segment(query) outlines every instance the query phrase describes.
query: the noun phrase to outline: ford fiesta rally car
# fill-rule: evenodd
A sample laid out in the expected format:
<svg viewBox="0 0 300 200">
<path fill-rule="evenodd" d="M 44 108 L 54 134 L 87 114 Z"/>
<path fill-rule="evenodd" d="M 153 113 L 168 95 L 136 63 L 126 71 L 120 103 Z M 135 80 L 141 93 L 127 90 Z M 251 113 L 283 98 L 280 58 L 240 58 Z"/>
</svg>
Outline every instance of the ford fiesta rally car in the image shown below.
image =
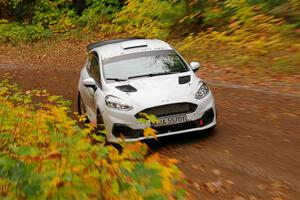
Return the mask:
<svg viewBox="0 0 300 200">
<path fill-rule="evenodd" d="M 120 142 L 120 136 L 127 141 L 136 141 L 151 138 L 150 136 L 144 137 L 143 130 L 147 127 L 151 127 L 157 130 L 157 137 L 160 137 L 200 130 L 213 129 L 216 124 L 216 115 L 215 102 L 211 91 L 204 81 L 197 77 L 194 72 L 201 66 L 198 62 L 187 63 L 183 58 L 175 49 L 165 42 L 157 39 L 125 38 L 127 39 L 115 39 L 91 44 L 87 46 L 87 59 L 85 65 L 81 71 L 78 86 L 78 108 L 80 114 L 86 114 L 88 120 L 97 125 L 103 124 L 108 132 L 107 139 L 110 142 Z M 152 114 L 156 116 L 158 120 L 156 123 L 142 123 L 137 119 L 141 117 L 140 113 Z"/>
</svg>

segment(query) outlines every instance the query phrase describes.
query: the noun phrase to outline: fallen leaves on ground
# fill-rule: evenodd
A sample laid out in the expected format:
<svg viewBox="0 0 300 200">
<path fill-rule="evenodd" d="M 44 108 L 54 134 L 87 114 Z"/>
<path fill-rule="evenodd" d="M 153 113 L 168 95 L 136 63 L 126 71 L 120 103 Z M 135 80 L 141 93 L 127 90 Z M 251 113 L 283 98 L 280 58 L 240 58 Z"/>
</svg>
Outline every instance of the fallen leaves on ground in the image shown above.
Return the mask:
<svg viewBox="0 0 300 200">
<path fill-rule="evenodd" d="M 203 184 L 204 190 L 208 192 L 209 193 L 213 194 L 219 192 L 224 192 L 229 189 L 231 189 L 234 184 L 234 182 L 230 180 L 225 180 L 219 179 L 211 182 L 207 182 Z"/>
</svg>

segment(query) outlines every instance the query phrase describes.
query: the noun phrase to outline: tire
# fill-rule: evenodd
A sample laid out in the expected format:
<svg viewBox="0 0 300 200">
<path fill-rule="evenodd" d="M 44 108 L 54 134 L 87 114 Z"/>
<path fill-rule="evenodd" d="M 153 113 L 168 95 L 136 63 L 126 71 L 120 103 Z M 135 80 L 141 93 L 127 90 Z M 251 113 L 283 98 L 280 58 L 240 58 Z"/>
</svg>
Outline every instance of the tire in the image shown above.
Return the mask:
<svg viewBox="0 0 300 200">
<path fill-rule="evenodd" d="M 98 131 L 102 131 L 105 130 L 104 121 L 103 123 L 103 118 L 99 110 L 97 110 L 97 125 L 95 134 L 99 135 L 103 135 L 104 138 L 105 136 L 105 144 L 107 145 L 111 145 L 118 150 L 118 151 L 120 155 L 123 151 L 123 146 L 117 143 L 112 143 L 107 140 L 107 135 L 104 134 Z"/>
<path fill-rule="evenodd" d="M 86 114 L 86 111 L 84 103 L 81 96 L 79 92 L 78 91 L 77 103 L 77 107 L 79 115 L 83 115 Z M 87 117 L 86 120 L 85 119 L 84 123 L 88 123 L 89 121 L 89 120 Z"/>
<path fill-rule="evenodd" d="M 99 131 L 103 131 L 105 129 L 104 125 L 103 118 L 99 110 L 97 110 L 96 123 L 97 123 L 96 126 L 97 133 Z"/>
</svg>

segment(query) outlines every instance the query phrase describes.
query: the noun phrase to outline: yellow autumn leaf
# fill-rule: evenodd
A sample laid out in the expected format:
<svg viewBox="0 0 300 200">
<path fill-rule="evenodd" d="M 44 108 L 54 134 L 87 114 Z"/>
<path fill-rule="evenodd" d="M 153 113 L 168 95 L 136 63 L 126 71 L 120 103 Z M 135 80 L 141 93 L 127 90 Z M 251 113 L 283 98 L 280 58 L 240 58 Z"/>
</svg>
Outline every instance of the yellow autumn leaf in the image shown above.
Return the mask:
<svg viewBox="0 0 300 200">
<path fill-rule="evenodd" d="M 179 162 L 177 159 L 171 158 L 172 159 L 168 159 L 169 163 L 171 164 L 175 164 Z"/>
<path fill-rule="evenodd" d="M 157 131 L 154 129 L 150 127 L 146 127 L 148 128 L 145 128 L 143 133 L 145 137 L 150 137 L 148 136 L 152 137 L 157 140 L 157 136 L 156 135 Z"/>
<path fill-rule="evenodd" d="M 127 171 L 132 172 L 132 171 L 134 168 L 134 164 L 132 162 L 128 161 L 125 161 L 121 163 L 121 166 L 127 170 Z"/>
<path fill-rule="evenodd" d="M 160 155 L 157 153 L 155 153 L 153 154 L 146 159 L 147 162 L 153 162 L 161 160 L 160 159 Z"/>
<path fill-rule="evenodd" d="M 79 118 L 79 122 L 82 122 L 86 121 L 87 118 L 86 115 L 80 115 Z"/>
<path fill-rule="evenodd" d="M 56 176 L 58 177 L 53 177 L 55 178 L 51 181 L 51 185 L 55 187 L 60 183 L 60 177 Z"/>
</svg>

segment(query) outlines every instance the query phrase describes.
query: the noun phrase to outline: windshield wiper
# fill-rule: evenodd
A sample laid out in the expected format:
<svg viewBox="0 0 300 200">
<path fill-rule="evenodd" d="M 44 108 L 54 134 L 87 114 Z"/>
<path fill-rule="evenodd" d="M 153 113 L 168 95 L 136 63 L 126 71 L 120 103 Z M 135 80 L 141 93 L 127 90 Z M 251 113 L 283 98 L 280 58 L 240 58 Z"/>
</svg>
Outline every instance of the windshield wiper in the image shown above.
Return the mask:
<svg viewBox="0 0 300 200">
<path fill-rule="evenodd" d="M 113 78 L 106 78 L 106 80 L 112 80 L 120 82 L 121 81 L 127 81 L 127 79 Z"/>
<path fill-rule="evenodd" d="M 163 75 L 174 74 L 179 72 L 163 72 L 161 73 L 153 73 L 141 75 L 133 76 L 127 78 L 129 79 L 143 77 L 150 77 Z"/>
</svg>

